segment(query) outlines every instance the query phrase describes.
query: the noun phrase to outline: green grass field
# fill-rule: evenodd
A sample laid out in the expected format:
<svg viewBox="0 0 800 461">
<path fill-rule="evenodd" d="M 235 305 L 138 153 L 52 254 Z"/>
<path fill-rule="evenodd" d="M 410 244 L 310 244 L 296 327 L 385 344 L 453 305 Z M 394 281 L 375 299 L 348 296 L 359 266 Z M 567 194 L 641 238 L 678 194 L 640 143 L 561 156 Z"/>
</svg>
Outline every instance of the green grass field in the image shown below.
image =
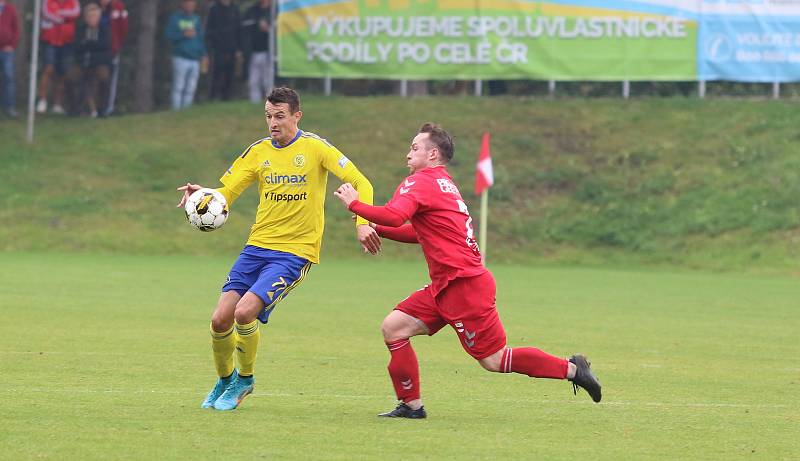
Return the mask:
<svg viewBox="0 0 800 461">
<path fill-rule="evenodd" d="M 472 192 L 481 132 L 490 131 L 496 182 L 490 193 L 491 218 L 487 249 L 495 262 L 682 266 L 718 271 L 797 272 L 800 259 L 800 116 L 796 102 L 676 98 L 623 100 L 617 99 L 454 98 L 326 97 L 304 94 L 302 128 L 325 136 L 351 159 L 374 184 L 376 201 L 384 204 L 406 173 L 405 156 L 411 139 L 421 123 L 432 117 L 453 133 L 458 151 L 449 168 L 477 221 L 478 201 Z M 227 255 L 238 250 L 252 221 L 257 195 L 252 187 L 233 207 L 227 235 L 207 237 L 208 245 L 193 245 L 189 226 L 165 226 L 175 222 L 175 187 L 189 180 L 213 187 L 230 163 L 252 142 L 266 135 L 262 107 L 243 102 L 199 105 L 181 113 L 165 112 L 92 120 L 81 118 L 45 117 L 38 120 L 35 144 L 25 144 L 23 121 L 0 123 L 0 155 L 6 166 L 0 170 L 3 204 L 0 208 L 0 251 L 20 251 Z M 341 255 L 349 254 L 349 216 L 336 202 L 327 204 L 326 248 Z M 339 184 L 332 175 L 328 187 Z M 242 237 L 230 237 L 232 228 Z"/>
<path fill-rule="evenodd" d="M 573 395 L 569 383 L 486 373 L 462 351 L 452 331 L 414 341 L 422 368 L 422 387 L 430 419 L 421 421 L 379 419 L 374 415 L 395 405 L 385 368 L 388 356 L 377 328 L 387 310 L 426 280 L 424 263 L 370 259 L 343 261 L 331 257 L 313 269 L 307 281 L 280 305 L 262 336 L 255 393 L 236 412 L 222 413 L 198 408 L 214 377 L 207 331 L 210 312 L 233 257 L 169 256 L 121 256 L 80 254 L 5 253 L 0 258 L 0 368 L 5 391 L 0 408 L 0 459 L 342 459 L 611 459 L 797 459 L 800 454 L 800 368 L 799 315 L 800 285 L 795 277 L 749 275 L 504 266 L 492 267 L 498 280 L 498 303 L 512 346 L 533 345 L 556 354 L 588 353 L 604 386 L 604 402 L 593 405 L 586 394 Z"/>
</svg>

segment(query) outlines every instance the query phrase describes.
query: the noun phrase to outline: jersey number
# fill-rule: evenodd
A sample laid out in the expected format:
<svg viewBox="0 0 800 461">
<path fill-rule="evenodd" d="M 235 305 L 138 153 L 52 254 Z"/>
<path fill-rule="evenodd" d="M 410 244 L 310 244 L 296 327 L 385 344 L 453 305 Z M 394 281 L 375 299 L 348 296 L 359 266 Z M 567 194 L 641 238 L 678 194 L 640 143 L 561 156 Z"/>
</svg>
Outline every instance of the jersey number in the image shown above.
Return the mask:
<svg viewBox="0 0 800 461">
<path fill-rule="evenodd" d="M 472 226 L 472 219 L 470 215 L 466 203 L 459 199 L 456 199 L 459 209 L 459 211 L 467 216 L 467 219 L 465 224 L 466 230 L 466 237 L 465 241 L 468 247 L 475 252 L 479 252 L 478 245 L 474 237 L 474 230 Z"/>
</svg>

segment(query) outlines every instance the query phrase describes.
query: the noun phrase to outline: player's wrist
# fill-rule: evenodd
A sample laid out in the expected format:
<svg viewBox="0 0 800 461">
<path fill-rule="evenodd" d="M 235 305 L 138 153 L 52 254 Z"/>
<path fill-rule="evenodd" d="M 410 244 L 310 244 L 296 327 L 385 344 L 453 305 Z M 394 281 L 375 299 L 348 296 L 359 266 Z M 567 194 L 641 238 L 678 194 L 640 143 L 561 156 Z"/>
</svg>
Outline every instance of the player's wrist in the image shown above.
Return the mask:
<svg viewBox="0 0 800 461">
<path fill-rule="evenodd" d="M 359 200 L 355 199 L 348 204 L 348 210 L 353 211 L 354 211 L 354 208 L 356 208 L 360 202 Z"/>
</svg>

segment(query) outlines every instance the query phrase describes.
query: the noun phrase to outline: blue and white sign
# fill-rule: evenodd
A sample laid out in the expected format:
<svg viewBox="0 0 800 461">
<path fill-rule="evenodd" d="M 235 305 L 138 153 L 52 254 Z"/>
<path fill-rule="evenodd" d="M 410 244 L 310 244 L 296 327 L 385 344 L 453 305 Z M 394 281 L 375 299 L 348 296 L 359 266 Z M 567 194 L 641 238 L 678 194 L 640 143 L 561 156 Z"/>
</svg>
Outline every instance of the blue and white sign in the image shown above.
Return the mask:
<svg viewBox="0 0 800 461">
<path fill-rule="evenodd" d="M 697 47 L 697 62 L 698 80 L 721 80 L 751 82 L 781 82 L 800 81 L 800 0 L 702 0 Z"/>
</svg>

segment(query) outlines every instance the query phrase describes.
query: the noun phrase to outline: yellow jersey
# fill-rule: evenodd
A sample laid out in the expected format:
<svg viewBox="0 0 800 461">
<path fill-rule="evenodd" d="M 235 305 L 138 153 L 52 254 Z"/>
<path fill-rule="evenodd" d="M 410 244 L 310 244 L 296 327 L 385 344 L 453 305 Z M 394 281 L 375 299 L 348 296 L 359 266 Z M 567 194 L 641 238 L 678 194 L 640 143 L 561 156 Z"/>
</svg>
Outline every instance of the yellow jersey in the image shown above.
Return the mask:
<svg viewBox="0 0 800 461">
<path fill-rule="evenodd" d="M 324 139 L 312 133 L 299 130 L 291 142 L 282 147 L 273 142 L 271 138 L 264 138 L 250 145 L 223 175 L 220 179 L 224 187 L 218 189 L 226 198 L 231 205 L 253 181 L 258 181 L 260 201 L 247 244 L 269 249 L 287 252 L 307 259 L 318 264 L 324 225 L 324 208 L 328 172 L 332 173 L 344 182 L 352 183 L 359 193 L 359 200 L 370 205 L 373 201 L 373 186 L 346 156 Z M 367 224 L 366 220 L 358 218 L 357 224 Z"/>
</svg>

